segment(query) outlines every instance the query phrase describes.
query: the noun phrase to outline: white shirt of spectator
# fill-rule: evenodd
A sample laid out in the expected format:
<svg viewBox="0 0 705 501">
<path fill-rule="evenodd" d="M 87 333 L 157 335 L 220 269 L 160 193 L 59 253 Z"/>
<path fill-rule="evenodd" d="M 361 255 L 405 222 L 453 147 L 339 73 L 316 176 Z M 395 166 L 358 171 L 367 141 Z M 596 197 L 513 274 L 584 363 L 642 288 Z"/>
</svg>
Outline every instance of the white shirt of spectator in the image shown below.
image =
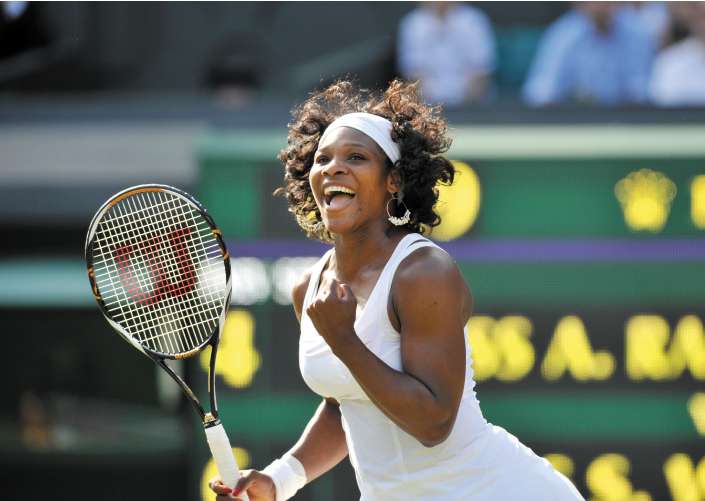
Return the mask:
<svg viewBox="0 0 705 501">
<path fill-rule="evenodd" d="M 692 37 L 663 50 L 658 56 L 654 65 L 650 87 L 651 98 L 654 103 L 663 106 L 676 106 L 705 105 L 705 41 Z"/>
<path fill-rule="evenodd" d="M 492 73 L 495 63 L 495 48 L 494 37 L 489 20 L 482 11 L 467 5 L 458 5 L 450 8 L 442 20 L 430 7 L 424 6 L 416 9 L 405 16 L 400 23 L 398 38 L 398 64 L 403 77 L 411 79 L 420 79 L 424 97 L 427 101 L 452 105 L 462 103 L 467 95 L 472 78 L 478 75 Z"/>
</svg>

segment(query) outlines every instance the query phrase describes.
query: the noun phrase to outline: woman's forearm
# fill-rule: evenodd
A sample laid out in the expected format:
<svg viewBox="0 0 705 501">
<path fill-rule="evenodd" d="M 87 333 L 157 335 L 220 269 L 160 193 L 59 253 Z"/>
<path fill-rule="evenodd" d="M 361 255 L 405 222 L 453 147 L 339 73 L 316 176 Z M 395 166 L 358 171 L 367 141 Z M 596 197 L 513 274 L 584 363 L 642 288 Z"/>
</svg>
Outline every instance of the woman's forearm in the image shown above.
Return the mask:
<svg viewBox="0 0 705 501">
<path fill-rule="evenodd" d="M 347 456 L 348 452 L 344 432 L 342 428 L 339 405 L 331 400 L 324 400 L 319 406 L 299 439 L 289 452 L 295 456 L 303 465 L 306 473 L 307 481 L 309 482 L 329 471 Z"/>
<path fill-rule="evenodd" d="M 376 406 L 401 428 L 425 445 L 433 446 L 445 439 L 452 426 L 455 415 L 425 383 L 409 374 L 395 370 L 382 361 L 355 336 L 352 342 L 338 348 L 335 353 L 347 366 L 357 381 Z"/>
</svg>

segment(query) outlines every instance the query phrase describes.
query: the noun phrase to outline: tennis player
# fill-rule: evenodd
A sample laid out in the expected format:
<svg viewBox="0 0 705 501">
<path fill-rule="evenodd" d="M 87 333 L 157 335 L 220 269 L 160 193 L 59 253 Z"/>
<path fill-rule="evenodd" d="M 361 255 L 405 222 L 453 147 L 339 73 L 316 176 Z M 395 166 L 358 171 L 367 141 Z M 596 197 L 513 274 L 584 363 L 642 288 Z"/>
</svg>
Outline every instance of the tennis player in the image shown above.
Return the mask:
<svg viewBox="0 0 705 501">
<path fill-rule="evenodd" d="M 246 470 L 233 492 L 216 480 L 210 483 L 219 500 L 231 499 L 245 490 L 252 501 L 283 501 L 349 456 L 363 501 L 423 500 L 428 501 L 582 500 L 572 483 L 504 429 L 487 423 L 476 398 L 466 325 L 473 308 L 473 298 L 455 262 L 448 254 L 419 233 L 440 223 L 434 207 L 438 197 L 436 183 L 452 183 L 454 172 L 452 165 L 443 155 L 451 144 L 439 109 L 425 105 L 420 99 L 415 85 L 396 80 L 381 97 L 358 90 L 349 81 L 339 81 L 311 97 L 296 110 L 289 128 L 288 147 L 279 154 L 285 166 L 285 184 L 280 190 L 306 234 L 334 245 L 301 279 L 293 291 L 293 304 L 300 323 L 299 363 L 304 380 L 323 400 L 298 441 L 288 452 L 261 471 Z"/>
</svg>

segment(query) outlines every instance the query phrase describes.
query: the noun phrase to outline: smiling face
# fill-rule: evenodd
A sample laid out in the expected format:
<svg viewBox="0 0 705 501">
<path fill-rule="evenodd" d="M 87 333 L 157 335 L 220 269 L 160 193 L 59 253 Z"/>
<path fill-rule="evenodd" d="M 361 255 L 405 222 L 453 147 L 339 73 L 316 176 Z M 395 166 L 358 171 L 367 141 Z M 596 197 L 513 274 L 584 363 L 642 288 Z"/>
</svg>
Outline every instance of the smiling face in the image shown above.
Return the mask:
<svg viewBox="0 0 705 501">
<path fill-rule="evenodd" d="M 392 193 L 397 190 L 393 177 L 385 167 L 387 157 L 378 145 L 364 133 L 348 127 L 341 127 L 326 135 L 325 140 L 320 143 L 314 157 L 314 162 L 309 174 L 309 180 L 315 200 L 319 208 L 325 225 L 330 232 L 339 235 L 352 232 L 372 223 L 386 223 L 386 204 Z"/>
</svg>

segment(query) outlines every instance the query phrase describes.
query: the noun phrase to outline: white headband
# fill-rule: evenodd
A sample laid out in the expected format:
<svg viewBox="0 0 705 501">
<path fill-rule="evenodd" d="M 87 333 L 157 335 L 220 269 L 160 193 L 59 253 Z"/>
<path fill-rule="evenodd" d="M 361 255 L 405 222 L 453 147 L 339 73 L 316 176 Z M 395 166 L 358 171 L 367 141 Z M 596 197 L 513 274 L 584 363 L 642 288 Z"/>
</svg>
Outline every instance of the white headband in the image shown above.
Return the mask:
<svg viewBox="0 0 705 501">
<path fill-rule="evenodd" d="M 329 133 L 341 127 L 349 127 L 364 133 L 378 144 L 382 149 L 390 160 L 394 163 L 400 158 L 400 148 L 391 138 L 392 123 L 388 120 L 380 116 L 368 113 L 358 112 L 344 115 L 338 118 L 331 123 L 324 132 L 319 141 L 320 145 Z"/>
</svg>

